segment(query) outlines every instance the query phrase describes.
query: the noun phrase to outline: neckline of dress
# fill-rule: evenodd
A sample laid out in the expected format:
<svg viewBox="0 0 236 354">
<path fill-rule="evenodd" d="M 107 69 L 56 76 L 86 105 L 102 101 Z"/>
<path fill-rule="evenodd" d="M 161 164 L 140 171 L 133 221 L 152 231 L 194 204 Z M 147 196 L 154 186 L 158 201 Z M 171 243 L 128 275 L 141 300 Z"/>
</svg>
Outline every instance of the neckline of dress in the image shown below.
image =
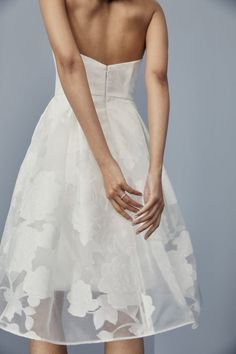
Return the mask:
<svg viewBox="0 0 236 354">
<path fill-rule="evenodd" d="M 136 59 L 136 60 L 121 62 L 117 63 L 109 64 L 102 63 L 102 62 L 98 60 L 84 54 L 80 53 L 81 56 L 90 60 L 98 64 L 108 68 L 108 67 L 112 67 L 121 65 L 132 64 L 136 63 L 141 62 L 143 58 Z"/>
</svg>

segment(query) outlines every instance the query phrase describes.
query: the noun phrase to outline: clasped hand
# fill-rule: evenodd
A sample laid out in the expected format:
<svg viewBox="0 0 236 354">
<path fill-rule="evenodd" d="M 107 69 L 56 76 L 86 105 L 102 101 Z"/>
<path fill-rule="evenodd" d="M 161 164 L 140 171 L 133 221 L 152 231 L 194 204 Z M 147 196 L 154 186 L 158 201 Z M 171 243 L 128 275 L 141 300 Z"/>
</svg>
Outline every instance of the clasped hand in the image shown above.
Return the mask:
<svg viewBox="0 0 236 354">
<path fill-rule="evenodd" d="M 156 230 L 160 223 L 162 212 L 164 208 L 164 202 L 162 190 L 161 178 L 158 174 L 148 173 L 145 184 L 145 187 L 143 193 L 130 186 L 126 181 L 124 176 L 118 164 L 114 159 L 101 169 L 103 177 L 104 185 L 107 197 L 116 211 L 125 218 L 130 221 L 131 221 L 133 226 L 140 224 L 143 224 L 135 230 L 137 235 L 146 229 L 144 239 L 148 239 L 152 233 Z M 144 205 L 135 200 L 126 193 L 141 196 L 143 195 Z M 134 218 L 125 211 L 128 210 L 134 213 Z"/>
</svg>

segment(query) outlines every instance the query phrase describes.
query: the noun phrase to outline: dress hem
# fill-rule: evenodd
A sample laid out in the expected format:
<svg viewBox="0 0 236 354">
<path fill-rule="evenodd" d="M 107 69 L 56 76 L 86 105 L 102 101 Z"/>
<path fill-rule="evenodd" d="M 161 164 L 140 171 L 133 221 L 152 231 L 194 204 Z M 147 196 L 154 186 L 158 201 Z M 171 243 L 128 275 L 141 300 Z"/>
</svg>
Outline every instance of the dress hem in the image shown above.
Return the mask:
<svg viewBox="0 0 236 354">
<path fill-rule="evenodd" d="M 2 330 L 18 336 L 30 339 L 46 342 L 53 344 L 68 346 L 66 345 L 74 346 L 72 345 L 91 344 L 102 343 L 116 341 L 133 339 L 142 338 L 167 332 L 181 327 L 192 324 L 193 326 L 195 323 L 195 321 L 190 321 L 171 327 L 169 327 L 163 330 L 154 331 L 150 332 L 146 332 L 145 334 L 134 336 L 121 337 L 106 339 L 101 339 L 88 341 L 70 342 L 55 341 L 43 338 L 40 338 L 36 336 L 30 335 L 26 335 L 17 331 L 16 331 L 6 328 L 0 326 L 0 330 L 1 328 Z M 198 327 L 192 327 L 192 329 L 196 329 Z"/>
</svg>

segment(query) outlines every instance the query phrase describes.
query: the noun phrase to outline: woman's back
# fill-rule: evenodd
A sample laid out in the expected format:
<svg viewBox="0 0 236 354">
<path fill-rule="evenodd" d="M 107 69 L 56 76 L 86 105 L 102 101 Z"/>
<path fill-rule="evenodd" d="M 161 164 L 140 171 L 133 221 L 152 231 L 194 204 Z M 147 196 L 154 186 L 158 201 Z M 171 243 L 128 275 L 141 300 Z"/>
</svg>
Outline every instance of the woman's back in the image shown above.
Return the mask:
<svg viewBox="0 0 236 354">
<path fill-rule="evenodd" d="M 153 13 L 157 5 L 156 1 L 150 0 L 116 0 L 112 1 L 100 0 L 66 0 L 67 11 L 72 30 L 80 52 L 96 59 L 106 64 L 128 61 L 141 58 L 145 49 L 145 42 L 146 32 Z"/>
</svg>

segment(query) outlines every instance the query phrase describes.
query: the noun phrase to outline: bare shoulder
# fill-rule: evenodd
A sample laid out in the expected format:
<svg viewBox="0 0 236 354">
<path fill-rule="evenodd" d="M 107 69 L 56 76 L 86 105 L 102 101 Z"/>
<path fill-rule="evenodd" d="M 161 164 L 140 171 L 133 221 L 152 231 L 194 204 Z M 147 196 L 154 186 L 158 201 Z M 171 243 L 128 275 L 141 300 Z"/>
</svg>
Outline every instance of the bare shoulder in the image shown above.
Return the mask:
<svg viewBox="0 0 236 354">
<path fill-rule="evenodd" d="M 165 14 L 163 9 L 159 2 L 155 0 L 134 0 L 130 3 L 136 4 L 136 8 L 139 13 L 141 18 L 145 21 L 147 26 L 149 26 L 149 24 L 154 22 L 158 22 L 158 21 L 164 24 L 166 23 Z"/>
<path fill-rule="evenodd" d="M 167 32 L 167 23 L 165 14 L 163 9 L 159 2 L 155 0 L 149 0 L 151 4 L 152 10 L 152 14 L 150 18 L 149 27 L 159 28 L 159 30 L 161 29 Z"/>
<path fill-rule="evenodd" d="M 146 0 L 146 7 L 147 5 L 150 9 L 151 13 L 150 22 L 153 18 L 163 20 L 165 21 L 165 14 L 163 8 L 158 1 L 154 0 Z"/>
</svg>

